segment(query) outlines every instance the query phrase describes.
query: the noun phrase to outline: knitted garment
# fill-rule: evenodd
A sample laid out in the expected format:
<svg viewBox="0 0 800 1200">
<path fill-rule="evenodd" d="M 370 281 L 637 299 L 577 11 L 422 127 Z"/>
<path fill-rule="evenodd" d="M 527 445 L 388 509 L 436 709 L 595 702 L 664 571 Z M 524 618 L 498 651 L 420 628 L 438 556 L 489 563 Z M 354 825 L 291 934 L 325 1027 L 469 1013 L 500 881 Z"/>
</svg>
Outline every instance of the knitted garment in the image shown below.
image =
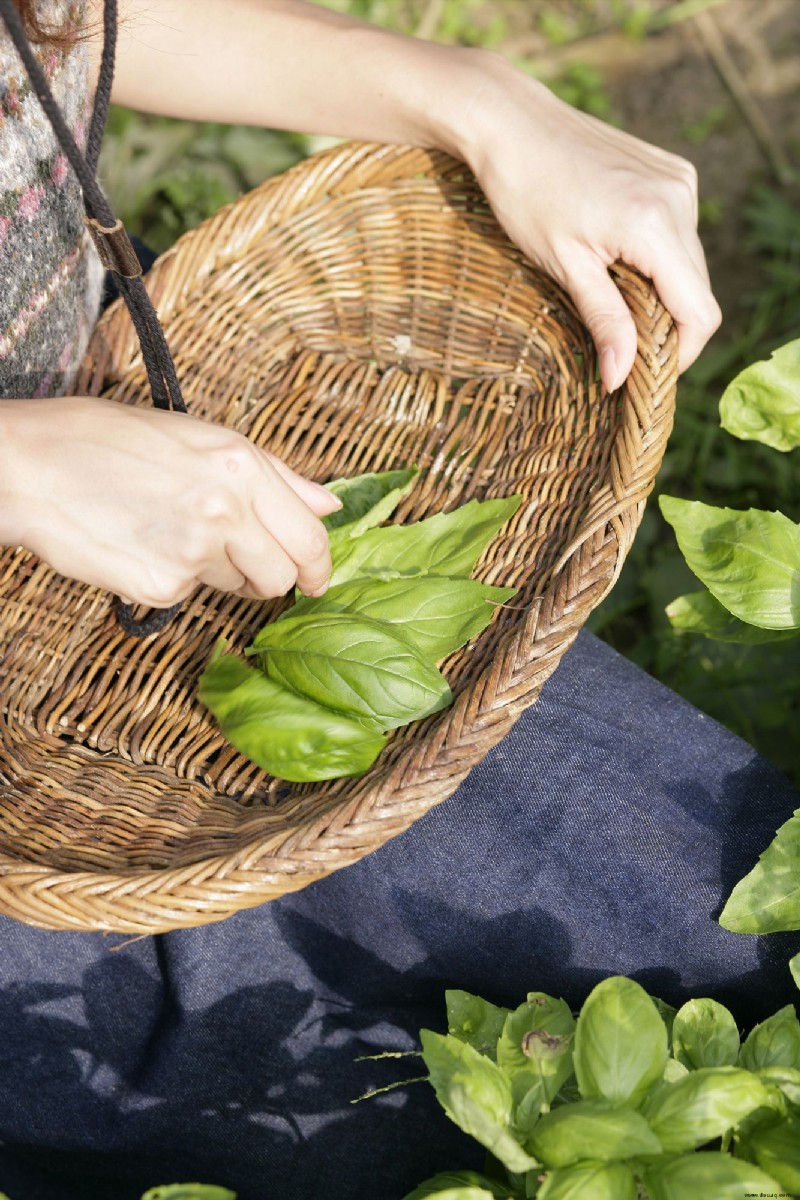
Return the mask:
<svg viewBox="0 0 800 1200">
<path fill-rule="evenodd" d="M 98 314 L 104 271 L 83 221 L 83 206 L 79 185 L 32 90 L 25 71 L 2 21 L 0 21 L 0 397 L 30 398 L 68 393 Z M 47 46 L 34 47 L 39 61 L 79 148 L 83 149 L 91 113 L 88 47 L 80 40 L 67 52 Z M 42 0 L 39 7 L 45 27 L 79 26 L 83 17 L 83 4 L 65 0 Z"/>
</svg>

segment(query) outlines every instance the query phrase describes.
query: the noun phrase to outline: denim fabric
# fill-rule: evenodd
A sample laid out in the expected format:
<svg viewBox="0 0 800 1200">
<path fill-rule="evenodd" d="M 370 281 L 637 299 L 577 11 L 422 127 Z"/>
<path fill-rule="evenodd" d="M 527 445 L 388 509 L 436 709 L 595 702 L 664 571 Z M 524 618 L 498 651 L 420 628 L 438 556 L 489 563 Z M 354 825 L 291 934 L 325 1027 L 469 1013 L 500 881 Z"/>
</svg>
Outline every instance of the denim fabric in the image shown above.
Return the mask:
<svg viewBox="0 0 800 1200">
<path fill-rule="evenodd" d="M 122 936 L 39 931 L 0 919 L 0 1188 L 16 1200 L 133 1200 L 154 1183 L 194 1179 L 228 1185 L 244 1200 L 397 1200 L 435 1170 L 480 1165 L 482 1154 L 441 1112 L 426 1082 L 351 1104 L 363 1091 L 423 1073 L 420 1059 L 357 1060 L 383 1049 L 413 1049 L 420 1027 L 444 1028 L 443 989 L 459 986 L 513 1006 L 531 989 L 551 991 L 578 1007 L 594 983 L 610 973 L 629 973 L 672 1004 L 694 995 L 711 995 L 729 1004 L 744 1026 L 796 998 L 785 962 L 799 947 L 798 935 L 762 937 L 727 934 L 715 921 L 726 896 L 800 800 L 785 779 L 746 745 L 590 635 L 583 633 L 535 704 L 451 798 L 368 858 L 303 890 L 215 925 L 131 941 Z"/>
</svg>

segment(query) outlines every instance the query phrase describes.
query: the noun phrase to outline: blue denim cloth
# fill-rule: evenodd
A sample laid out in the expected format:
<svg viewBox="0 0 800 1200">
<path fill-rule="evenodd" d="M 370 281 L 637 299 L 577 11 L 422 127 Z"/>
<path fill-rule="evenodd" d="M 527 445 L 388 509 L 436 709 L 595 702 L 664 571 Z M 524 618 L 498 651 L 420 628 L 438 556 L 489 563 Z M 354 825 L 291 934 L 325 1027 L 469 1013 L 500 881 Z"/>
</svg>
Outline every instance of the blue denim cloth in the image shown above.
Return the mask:
<svg viewBox="0 0 800 1200">
<path fill-rule="evenodd" d="M 513 1006 L 532 988 L 553 992 L 578 1007 L 594 983 L 610 973 L 627 973 L 674 1005 L 693 995 L 711 995 L 730 1005 L 743 1026 L 797 997 L 785 962 L 800 946 L 798 935 L 750 936 L 727 934 L 715 921 L 724 899 L 800 800 L 783 776 L 742 742 L 587 633 L 582 635 L 534 705 L 453 796 L 368 858 L 303 890 L 215 925 L 132 941 L 116 935 L 45 932 L 0 919 L 0 1188 L 16 1200 L 135 1200 L 153 1184 L 193 1179 L 228 1185 L 244 1200 L 396 1200 L 436 1170 L 480 1165 L 483 1153 L 444 1116 L 426 1082 L 351 1105 L 363 1091 L 424 1073 L 418 1058 L 357 1061 L 383 1049 L 413 1049 L 420 1027 L 444 1028 L 443 989 L 458 986 Z"/>
</svg>

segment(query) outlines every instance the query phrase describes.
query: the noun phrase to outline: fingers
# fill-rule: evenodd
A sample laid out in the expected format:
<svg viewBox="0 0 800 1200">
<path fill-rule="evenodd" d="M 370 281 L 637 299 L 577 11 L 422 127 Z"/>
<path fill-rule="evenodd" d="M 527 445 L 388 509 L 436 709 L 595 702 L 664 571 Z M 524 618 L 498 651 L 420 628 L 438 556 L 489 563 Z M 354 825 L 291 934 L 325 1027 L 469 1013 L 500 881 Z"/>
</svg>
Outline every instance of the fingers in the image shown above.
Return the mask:
<svg viewBox="0 0 800 1200">
<path fill-rule="evenodd" d="M 286 584 L 280 591 L 267 593 L 273 595 L 282 594 L 296 584 L 305 595 L 319 595 L 325 590 L 332 571 L 332 565 L 327 531 L 319 519 L 295 490 L 285 482 L 283 473 L 268 464 L 252 494 L 252 511 L 262 532 L 260 539 L 254 532 L 248 537 L 245 530 L 229 543 L 229 554 L 232 561 L 255 589 L 261 589 L 267 577 L 276 577 Z M 264 539 L 264 532 L 275 545 L 275 550 L 270 553 Z"/>
<path fill-rule="evenodd" d="M 712 335 L 719 327 L 723 316 L 711 289 L 704 259 L 695 235 L 696 246 L 691 243 L 688 247 L 674 231 L 671 236 L 653 239 L 642 247 L 634 264 L 652 279 L 662 303 L 675 320 L 679 342 L 678 371 L 683 372 L 695 361 Z"/>
<path fill-rule="evenodd" d="M 325 487 L 309 480 L 294 471 L 275 455 L 268 451 L 262 449 L 261 452 L 281 477 L 317 516 L 325 516 L 341 508 L 341 501 Z"/>
<path fill-rule="evenodd" d="M 621 386 L 632 368 L 636 353 L 637 335 L 633 318 L 622 296 L 601 259 L 587 251 L 561 263 L 565 285 L 594 341 L 598 352 L 602 382 L 607 391 L 612 391 Z"/>
</svg>

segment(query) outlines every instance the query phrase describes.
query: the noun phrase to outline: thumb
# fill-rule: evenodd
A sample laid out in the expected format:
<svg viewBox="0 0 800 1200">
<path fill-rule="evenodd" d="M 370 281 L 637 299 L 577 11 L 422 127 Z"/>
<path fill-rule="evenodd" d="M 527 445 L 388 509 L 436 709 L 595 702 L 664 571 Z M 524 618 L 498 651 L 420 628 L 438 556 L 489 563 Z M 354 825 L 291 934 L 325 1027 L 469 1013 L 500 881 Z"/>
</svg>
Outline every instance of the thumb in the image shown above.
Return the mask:
<svg viewBox="0 0 800 1200">
<path fill-rule="evenodd" d="M 261 451 L 275 470 L 288 485 L 311 510 L 318 517 L 329 515 L 342 507 L 342 502 L 331 491 L 319 484 L 307 479 L 290 468 L 279 458 L 266 450 Z"/>
<path fill-rule="evenodd" d="M 613 391 L 624 383 L 634 363 L 637 346 L 637 333 L 633 318 L 621 294 L 601 260 L 587 255 L 572 270 L 570 265 L 562 263 L 565 287 L 573 299 L 581 317 L 595 342 L 599 357 L 601 378 L 604 386 L 608 391 Z"/>
</svg>

